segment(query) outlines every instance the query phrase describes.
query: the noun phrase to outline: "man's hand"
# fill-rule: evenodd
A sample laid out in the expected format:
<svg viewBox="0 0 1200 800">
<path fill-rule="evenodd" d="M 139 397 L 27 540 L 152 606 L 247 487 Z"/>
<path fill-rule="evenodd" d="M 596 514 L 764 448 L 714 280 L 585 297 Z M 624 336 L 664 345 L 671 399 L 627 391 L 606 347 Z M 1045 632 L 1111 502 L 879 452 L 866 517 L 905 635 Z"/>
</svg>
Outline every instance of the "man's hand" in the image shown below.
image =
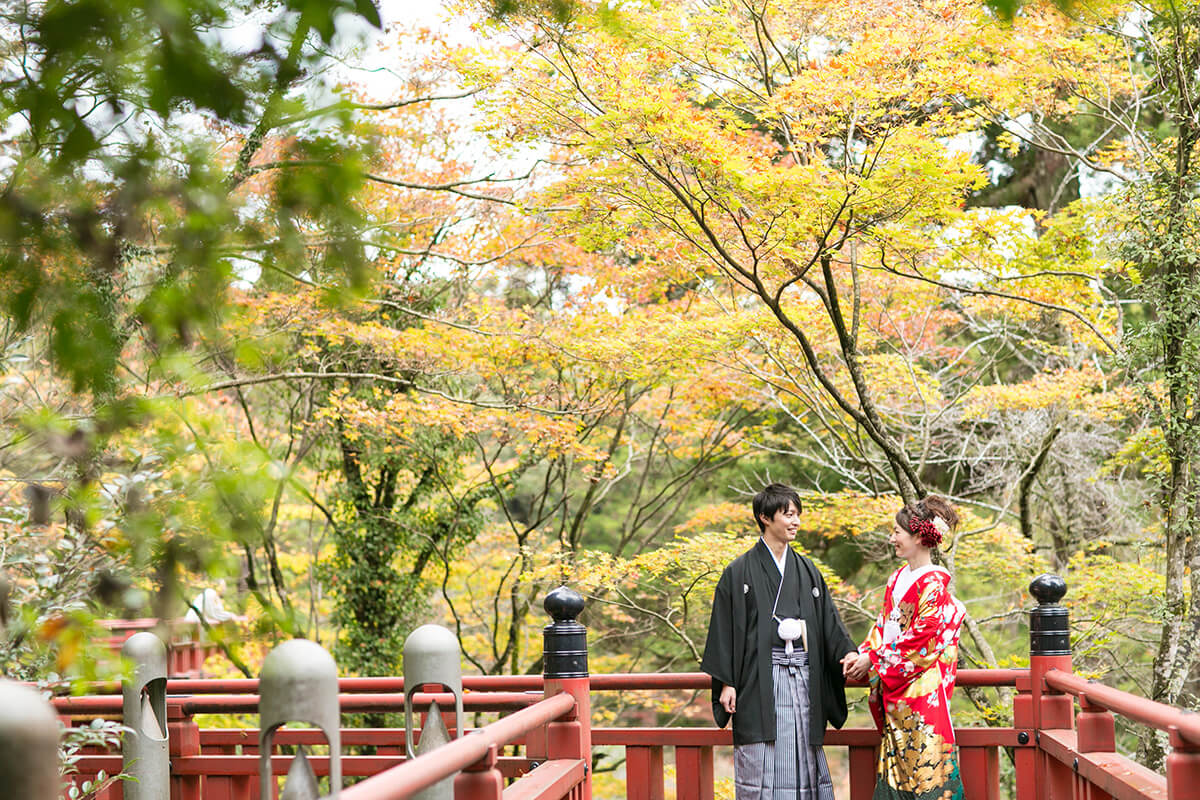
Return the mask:
<svg viewBox="0 0 1200 800">
<path fill-rule="evenodd" d="M 719 701 L 723 708 L 730 714 L 736 713 L 736 691 L 734 687 L 727 685 L 722 688 L 719 698 Z"/>
<path fill-rule="evenodd" d="M 871 658 L 866 654 L 860 654 L 856 652 L 850 652 L 842 660 L 843 673 L 844 677 L 853 680 L 864 680 L 868 676 L 871 665 Z"/>
</svg>

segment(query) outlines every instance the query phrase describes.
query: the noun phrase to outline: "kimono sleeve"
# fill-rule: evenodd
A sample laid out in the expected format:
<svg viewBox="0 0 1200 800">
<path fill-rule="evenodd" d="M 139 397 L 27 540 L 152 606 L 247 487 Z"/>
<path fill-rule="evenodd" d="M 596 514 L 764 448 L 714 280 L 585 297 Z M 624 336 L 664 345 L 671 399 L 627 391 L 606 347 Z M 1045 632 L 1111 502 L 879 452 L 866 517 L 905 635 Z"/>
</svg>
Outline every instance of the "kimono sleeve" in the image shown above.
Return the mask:
<svg viewBox="0 0 1200 800">
<path fill-rule="evenodd" d="M 872 651 L 881 648 L 883 641 L 884 613 L 881 611 L 876 621 L 862 644 L 858 648 L 858 653 L 868 654 Z"/>
<path fill-rule="evenodd" d="M 944 584 L 937 580 L 929 580 L 921 591 L 916 611 L 907 629 L 893 641 L 868 650 L 873 665 L 884 688 L 894 690 L 902 688 L 923 672 L 938 662 L 947 643 L 947 638 L 942 635 L 950 617 L 947 613 L 947 606 L 952 606 L 954 601 Z"/>
<path fill-rule="evenodd" d="M 883 634 L 886 616 L 889 611 L 887 601 L 894 587 L 895 577 L 895 572 L 887 583 L 883 602 L 876 621 L 863 642 L 858 648 L 859 654 L 868 654 L 872 651 L 878 650 L 883 644 Z"/>
<path fill-rule="evenodd" d="M 847 654 L 855 651 L 854 642 L 847 631 L 830 594 L 823 576 L 819 570 L 815 570 L 819 594 L 823 600 L 821 608 L 822 614 L 823 639 L 825 643 L 830 662 L 837 667 L 837 675 L 841 676 L 840 659 Z"/>
<path fill-rule="evenodd" d="M 729 568 L 722 573 L 714 593 L 710 622 L 700 668 L 712 677 L 712 703 L 715 722 L 720 727 L 726 727 L 730 716 L 719 702 L 719 697 L 724 685 L 737 687 L 734 639 L 736 634 L 733 610 L 732 586 L 733 581 Z"/>
</svg>

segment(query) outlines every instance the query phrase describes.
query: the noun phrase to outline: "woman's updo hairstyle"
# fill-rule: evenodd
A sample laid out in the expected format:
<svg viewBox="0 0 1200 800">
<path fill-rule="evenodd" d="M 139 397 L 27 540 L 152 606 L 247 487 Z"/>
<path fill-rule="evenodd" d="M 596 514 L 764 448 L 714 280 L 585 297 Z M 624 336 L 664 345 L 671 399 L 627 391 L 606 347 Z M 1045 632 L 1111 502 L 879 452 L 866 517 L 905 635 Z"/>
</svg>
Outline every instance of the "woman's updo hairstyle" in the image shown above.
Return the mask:
<svg viewBox="0 0 1200 800">
<path fill-rule="evenodd" d="M 942 542 L 943 538 L 955 529 L 959 520 L 958 514 L 946 498 L 930 495 L 913 505 L 905 505 L 895 516 L 896 523 L 902 528 L 918 538 L 923 546 L 932 549 Z"/>
</svg>

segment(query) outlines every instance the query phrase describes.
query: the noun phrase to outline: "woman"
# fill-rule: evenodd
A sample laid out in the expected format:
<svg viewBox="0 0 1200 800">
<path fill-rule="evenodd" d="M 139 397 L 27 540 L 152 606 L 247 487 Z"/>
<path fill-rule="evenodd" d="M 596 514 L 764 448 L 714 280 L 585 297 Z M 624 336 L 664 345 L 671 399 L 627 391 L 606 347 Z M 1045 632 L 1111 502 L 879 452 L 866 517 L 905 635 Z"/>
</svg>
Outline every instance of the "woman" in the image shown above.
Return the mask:
<svg viewBox="0 0 1200 800">
<path fill-rule="evenodd" d="M 882 612 L 854 661 L 846 663 L 846 676 L 861 680 L 870 675 L 872 687 L 870 705 L 882 736 L 874 800 L 960 800 L 964 797 L 948 703 L 954 688 L 960 630 L 965 610 L 949 591 L 950 574 L 932 563 L 932 552 L 957 525 L 958 515 L 945 499 L 932 496 L 898 511 L 889 541 L 906 564 L 894 572 L 887 583 Z"/>
</svg>

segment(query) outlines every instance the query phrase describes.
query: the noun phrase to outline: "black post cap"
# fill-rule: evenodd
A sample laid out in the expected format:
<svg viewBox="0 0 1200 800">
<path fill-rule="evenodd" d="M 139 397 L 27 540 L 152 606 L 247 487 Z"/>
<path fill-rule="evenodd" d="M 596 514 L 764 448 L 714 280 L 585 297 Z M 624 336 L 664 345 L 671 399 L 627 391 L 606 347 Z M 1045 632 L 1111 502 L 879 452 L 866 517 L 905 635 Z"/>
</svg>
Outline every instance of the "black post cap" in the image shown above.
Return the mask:
<svg viewBox="0 0 1200 800">
<path fill-rule="evenodd" d="M 557 622 L 574 622 L 583 609 L 585 604 L 582 595 L 565 585 L 561 585 L 549 593 L 545 599 L 543 605 L 547 613 Z"/>
<path fill-rule="evenodd" d="M 1058 656 L 1071 655 L 1070 647 L 1069 610 L 1058 603 L 1065 595 L 1067 588 L 1066 582 L 1059 576 L 1051 574 L 1044 574 L 1034 578 L 1029 587 L 1031 593 L 1038 601 L 1039 605 L 1030 611 L 1030 651 L 1032 656 Z"/>
<path fill-rule="evenodd" d="M 1038 601 L 1042 605 L 1056 605 L 1065 595 L 1067 588 L 1065 580 L 1057 575 L 1047 573 L 1038 576 L 1029 584 L 1029 591 Z"/>
<path fill-rule="evenodd" d="M 564 585 L 556 588 L 548 594 L 543 603 L 545 609 L 554 619 L 553 623 L 545 626 L 543 633 L 544 645 L 544 677 L 548 679 L 580 678 L 588 677 L 586 627 L 576 620 L 584 607 L 584 599 L 579 593 Z"/>
</svg>

